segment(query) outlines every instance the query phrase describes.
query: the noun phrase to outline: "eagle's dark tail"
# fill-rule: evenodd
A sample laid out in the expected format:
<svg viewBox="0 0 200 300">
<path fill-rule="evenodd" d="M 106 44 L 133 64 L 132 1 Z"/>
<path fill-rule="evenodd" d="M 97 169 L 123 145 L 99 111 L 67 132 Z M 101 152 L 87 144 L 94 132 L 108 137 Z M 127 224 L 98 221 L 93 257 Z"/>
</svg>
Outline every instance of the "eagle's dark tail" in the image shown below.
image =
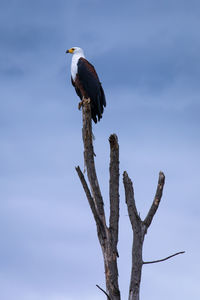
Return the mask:
<svg viewBox="0 0 200 300">
<path fill-rule="evenodd" d="M 93 114 L 92 113 L 92 118 L 96 124 L 97 120 L 96 116 L 98 116 L 98 120 L 99 122 L 102 117 L 102 115 L 104 111 L 104 107 L 106 107 L 106 101 L 104 91 L 100 83 L 100 91 L 98 95 L 97 96 L 97 102 L 96 100 L 97 105 L 94 110 L 95 110 L 95 118 L 93 118 Z M 95 121 L 96 119 L 96 123 Z"/>
</svg>

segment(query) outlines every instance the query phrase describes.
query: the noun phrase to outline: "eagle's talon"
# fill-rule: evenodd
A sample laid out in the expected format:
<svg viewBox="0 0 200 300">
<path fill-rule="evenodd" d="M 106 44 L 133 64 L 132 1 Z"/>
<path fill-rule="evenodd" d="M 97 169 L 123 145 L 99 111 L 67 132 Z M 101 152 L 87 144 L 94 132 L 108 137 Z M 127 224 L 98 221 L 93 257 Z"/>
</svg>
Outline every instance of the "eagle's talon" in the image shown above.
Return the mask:
<svg viewBox="0 0 200 300">
<path fill-rule="evenodd" d="M 78 105 L 78 109 L 80 110 L 83 105 L 83 101 L 84 100 L 80 101 Z"/>
<path fill-rule="evenodd" d="M 83 102 L 84 100 L 84 103 L 89 104 L 90 104 L 90 100 L 91 102 L 90 98 L 84 98 Z"/>
<path fill-rule="evenodd" d="M 89 99 L 91 98 L 83 98 L 83 100 L 79 102 L 78 107 L 79 111 L 84 104 L 89 104 L 91 100 Z"/>
</svg>

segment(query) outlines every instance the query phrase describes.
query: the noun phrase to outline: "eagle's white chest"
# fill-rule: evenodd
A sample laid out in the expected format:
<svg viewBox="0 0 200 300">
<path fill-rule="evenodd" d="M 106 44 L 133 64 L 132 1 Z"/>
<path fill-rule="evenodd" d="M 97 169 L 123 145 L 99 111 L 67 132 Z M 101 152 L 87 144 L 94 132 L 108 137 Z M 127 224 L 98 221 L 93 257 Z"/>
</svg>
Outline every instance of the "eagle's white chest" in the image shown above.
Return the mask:
<svg viewBox="0 0 200 300">
<path fill-rule="evenodd" d="M 76 53 L 78 54 L 73 54 L 72 58 L 71 67 L 71 75 L 73 79 L 74 81 L 78 70 L 78 62 L 79 58 L 83 57 L 84 59 L 84 55 L 82 54 Z"/>
</svg>

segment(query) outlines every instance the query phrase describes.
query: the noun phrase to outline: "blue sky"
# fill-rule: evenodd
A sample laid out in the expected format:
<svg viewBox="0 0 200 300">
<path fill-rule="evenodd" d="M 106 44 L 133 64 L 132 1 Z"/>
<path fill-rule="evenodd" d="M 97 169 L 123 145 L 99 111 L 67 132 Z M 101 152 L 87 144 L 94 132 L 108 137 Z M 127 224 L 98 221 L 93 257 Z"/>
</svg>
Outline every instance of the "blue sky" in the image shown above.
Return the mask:
<svg viewBox="0 0 200 300">
<path fill-rule="evenodd" d="M 200 98 L 200 50 L 199 21 L 200 3 L 194 0 L 160 1 L 102 1 L 98 0 L 74 1 L 48 1 L 0 0 L 0 35 L 1 39 L 0 62 L 1 95 L 0 108 L 0 232 L 1 236 L 0 259 L 0 283 L 2 300 L 80 300 L 106 299 L 96 287 L 96 283 L 105 288 L 102 254 L 97 240 L 95 224 L 74 167 L 80 165 L 83 169 L 83 149 L 81 137 L 81 114 L 77 108 L 78 100 L 70 81 L 71 56 L 65 54 L 65 50 L 73 46 L 83 47 L 86 56 L 95 66 L 104 88 L 107 100 L 107 106 L 101 122 L 94 126 L 96 163 L 107 212 L 108 210 L 108 180 L 109 152 L 108 137 L 113 132 L 118 135 L 120 146 L 120 174 L 126 169 L 134 183 L 136 202 L 142 217 L 146 215 L 154 196 L 159 170 L 166 174 L 166 183 L 162 202 L 146 237 L 144 248 L 144 260 L 158 259 L 185 249 L 185 254 L 160 264 L 144 266 L 141 287 L 141 299 L 165 300 L 172 299 L 196 299 L 200 298 L 198 261 L 200 248 L 199 239 L 199 205 Z M 130 274 L 130 265 L 132 234 L 125 203 L 121 176 L 120 191 L 119 281 L 123 299 L 127 299 Z"/>
</svg>

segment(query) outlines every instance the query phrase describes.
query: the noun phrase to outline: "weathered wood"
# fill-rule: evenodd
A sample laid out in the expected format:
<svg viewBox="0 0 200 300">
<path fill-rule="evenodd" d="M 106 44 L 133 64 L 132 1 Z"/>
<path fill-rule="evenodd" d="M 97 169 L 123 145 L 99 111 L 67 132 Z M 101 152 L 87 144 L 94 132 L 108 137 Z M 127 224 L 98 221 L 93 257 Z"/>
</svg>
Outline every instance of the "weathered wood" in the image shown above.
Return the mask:
<svg viewBox="0 0 200 300">
<path fill-rule="evenodd" d="M 153 202 L 149 211 L 146 217 L 143 222 L 146 227 L 146 230 L 149 227 L 156 212 L 159 206 L 163 191 L 165 180 L 165 176 L 163 172 L 160 172 L 159 175 L 157 188 L 155 196 Z"/>
<path fill-rule="evenodd" d="M 117 250 L 118 236 L 119 208 L 119 147 L 117 137 L 116 135 L 111 135 L 109 140 L 110 144 L 110 210 L 109 227 L 107 227 L 104 209 L 104 204 L 99 185 L 95 167 L 93 143 L 92 135 L 91 110 L 89 101 L 83 101 L 82 109 L 83 119 L 83 126 L 82 133 L 84 148 L 84 160 L 88 178 L 90 185 L 90 190 L 84 176 L 79 167 L 75 168 L 78 174 L 88 200 L 91 209 L 96 223 L 98 236 L 102 251 L 104 260 L 106 287 L 108 298 L 112 300 L 120 300 L 120 292 L 118 282 L 118 275 L 117 258 L 118 254 Z"/>
<path fill-rule="evenodd" d="M 140 217 L 137 211 L 134 195 L 133 185 L 131 180 L 128 175 L 126 171 L 123 174 L 123 180 L 125 191 L 125 198 L 128 210 L 129 217 L 132 227 L 133 231 L 134 230 L 134 226 L 136 230 L 141 221 Z"/>
<path fill-rule="evenodd" d="M 128 210 L 129 218 L 132 226 L 133 232 L 132 260 L 131 275 L 129 290 L 129 300 L 139 300 L 140 285 L 141 279 L 143 261 L 142 257 L 142 253 L 144 237 L 144 227 L 142 223 L 142 221 L 137 211 L 134 195 L 133 185 L 131 180 L 128 175 L 126 171 L 123 174 L 123 180 L 125 191 L 125 197 Z"/>
<path fill-rule="evenodd" d="M 81 182 L 87 198 L 92 212 L 96 223 L 98 236 L 99 238 L 106 239 L 106 236 L 105 227 L 100 218 L 95 206 L 95 204 L 90 192 L 89 188 L 85 179 L 84 175 L 81 170 L 79 166 L 75 168 L 78 174 L 79 178 Z"/>
<path fill-rule="evenodd" d="M 113 249 L 115 249 L 115 253 L 118 257 L 117 245 L 118 241 L 118 235 L 119 213 L 119 146 L 117 136 L 114 134 L 112 134 L 109 139 L 110 145 L 110 169 L 109 167 L 110 175 L 109 188 L 110 208 L 109 229 L 111 233 L 113 246 Z"/>
<path fill-rule="evenodd" d="M 91 189 L 93 198 L 96 206 L 96 208 L 101 218 L 105 225 L 105 218 L 104 205 L 99 185 L 95 167 L 94 158 L 94 154 L 92 136 L 91 112 L 90 102 L 89 104 L 87 100 L 86 102 L 83 102 L 82 108 L 83 122 L 82 135 L 84 146 L 84 157 L 85 165 L 87 170 L 87 174 Z"/>
<path fill-rule="evenodd" d="M 142 255 L 144 239 L 147 232 L 147 230 L 150 225 L 160 203 L 162 195 L 165 179 L 165 175 L 160 171 L 159 176 L 157 188 L 153 203 L 144 221 L 142 221 L 138 213 L 136 206 L 134 195 L 133 185 L 131 180 L 126 172 L 124 172 L 123 177 L 124 186 L 125 190 L 125 195 L 128 212 L 133 231 L 132 259 L 131 276 L 129 290 L 129 300 L 139 300 L 140 288 L 142 269 L 143 264 L 144 264 Z"/>
</svg>

